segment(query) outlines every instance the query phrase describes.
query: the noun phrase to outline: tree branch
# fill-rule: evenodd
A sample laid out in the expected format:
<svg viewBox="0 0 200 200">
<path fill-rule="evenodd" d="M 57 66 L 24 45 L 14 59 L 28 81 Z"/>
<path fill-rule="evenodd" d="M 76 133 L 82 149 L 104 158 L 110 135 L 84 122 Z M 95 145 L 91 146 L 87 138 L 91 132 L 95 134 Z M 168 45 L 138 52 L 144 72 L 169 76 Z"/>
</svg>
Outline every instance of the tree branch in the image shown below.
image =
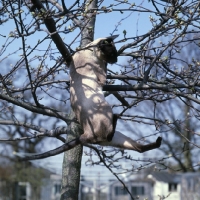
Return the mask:
<svg viewBox="0 0 200 200">
<path fill-rule="evenodd" d="M 0 99 L 2 99 L 9 102 L 21 107 L 30 111 L 33 112 L 40 114 L 43 114 L 51 117 L 55 117 L 61 119 L 67 123 L 71 122 L 72 121 L 76 121 L 74 120 L 69 120 L 68 118 L 68 114 L 63 113 L 56 110 L 55 110 L 48 108 L 44 108 L 46 107 L 42 108 L 40 106 L 40 108 L 33 105 L 29 103 L 23 102 L 25 101 L 20 101 L 15 98 L 13 98 L 3 94 L 0 94 Z"/>
<path fill-rule="evenodd" d="M 28 123 L 16 121 L 5 120 L 1 120 L 0 123 L 0 124 L 5 125 L 12 125 L 19 126 L 34 130 L 40 133 L 35 133 L 31 136 L 21 137 L 12 139 L 12 138 L 5 139 L 1 138 L 0 139 L 1 142 L 6 141 L 15 141 L 26 140 L 35 138 L 46 137 L 44 136 L 50 137 L 54 137 L 60 140 L 65 143 L 66 140 L 62 137 L 59 136 L 62 134 L 67 134 L 68 130 L 68 127 L 57 127 L 56 129 L 48 130 L 44 128 Z"/>
<path fill-rule="evenodd" d="M 41 4 L 40 0 L 31 0 L 34 6 L 34 8 L 37 8 L 39 12 L 43 15 L 43 19 L 46 26 L 49 32 L 51 37 L 60 53 L 61 53 L 62 57 L 63 57 L 69 66 L 70 63 L 72 58 L 70 53 L 64 43 L 62 39 L 58 33 L 57 34 L 56 24 L 54 20 L 51 16 L 45 16 L 46 10 L 42 3 Z"/>
</svg>

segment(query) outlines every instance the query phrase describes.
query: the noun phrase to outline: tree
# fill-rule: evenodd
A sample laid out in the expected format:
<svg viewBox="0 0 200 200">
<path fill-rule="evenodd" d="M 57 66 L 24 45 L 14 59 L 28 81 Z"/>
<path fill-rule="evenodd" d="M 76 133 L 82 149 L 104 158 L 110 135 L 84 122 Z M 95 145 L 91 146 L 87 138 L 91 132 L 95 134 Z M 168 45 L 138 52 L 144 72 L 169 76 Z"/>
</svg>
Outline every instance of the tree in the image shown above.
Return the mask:
<svg viewBox="0 0 200 200">
<path fill-rule="evenodd" d="M 81 129 L 73 120 L 74 116 L 72 110 L 70 114 L 63 109 L 69 107 L 69 92 L 68 67 L 71 60 L 71 55 L 93 40 L 94 33 L 99 36 L 103 26 L 104 34 L 120 34 L 117 44 L 119 56 L 127 57 L 128 65 L 118 65 L 119 69 L 116 73 L 115 66 L 110 66 L 108 72 L 108 84 L 104 86 L 107 95 L 113 94 L 119 100 L 113 106 L 113 110 L 119 114 L 121 121 L 130 122 L 135 128 L 138 121 L 141 125 L 140 131 L 144 133 L 143 124 L 147 124 L 150 131 L 154 126 L 154 134 L 145 129 L 146 133 L 142 135 L 144 140 L 151 139 L 162 132 L 161 127 L 167 127 L 166 132 L 175 128 L 175 121 L 163 120 L 157 113 L 164 110 L 165 102 L 173 102 L 174 99 L 178 99 L 190 107 L 193 116 L 198 122 L 199 114 L 198 106 L 199 102 L 199 60 L 188 62 L 175 56 L 195 42 L 198 47 L 199 9 L 199 1 L 155 1 L 131 3 L 127 1 L 114 1 L 110 2 L 94 0 L 82 1 L 73 1 L 71 5 L 63 0 L 59 2 L 49 0 L 45 1 L 34 0 L 28 1 L 16 1 L 4 0 L 0 8 L 1 18 L 0 23 L 7 28 L 0 33 L 2 47 L 0 51 L 2 68 L 1 75 L 1 89 L 0 98 L 4 104 L 0 121 L 1 125 L 14 127 L 18 126 L 30 129 L 26 137 L 14 138 L 1 138 L 2 142 L 14 140 L 18 142 L 24 139 L 28 140 L 40 137 L 52 137 L 65 143 L 81 133 Z M 80 170 L 80 163 L 82 150 L 80 146 L 65 153 L 63 167 L 63 187 L 61 199 L 77 199 Z M 118 150 L 114 150 L 110 153 L 103 149 L 90 145 L 85 145 L 94 151 L 99 157 L 99 161 L 95 164 L 103 164 L 119 179 L 115 170 L 121 168 L 117 162 L 122 158 L 134 161 L 131 156 Z M 33 124 L 22 121 L 20 115 L 25 112 L 29 115 L 48 116 L 57 119 L 60 126 L 49 128 L 49 124 L 41 125 L 37 121 Z M 104 27 L 110 26 L 113 22 L 101 23 L 101 27 L 97 28 L 98 22 L 94 20 L 105 16 L 104 22 L 108 17 L 113 18 L 120 15 L 121 18 L 111 32 L 107 31 Z M 164 162 L 170 158 L 167 156 L 156 160 L 146 159 L 139 168 L 158 163 L 160 167 L 168 165 Z M 13 107 L 21 112 L 13 117 L 3 119 L 3 112 Z M 135 112 L 135 107 L 142 107 L 147 100 L 153 104 L 145 114 Z M 145 29 L 145 33 L 140 32 L 132 33 L 128 26 L 139 28 L 148 22 L 150 31 Z M 182 138 L 190 143 L 197 152 L 200 146 L 179 132 Z M 144 15 L 144 23 L 138 21 L 137 15 Z M 188 129 L 189 134 L 199 134 Z M 27 93 L 31 95 L 31 99 L 26 98 Z M 192 33 L 192 39 L 187 36 Z M 174 67 L 173 59 L 177 61 Z M 67 135 L 67 141 L 62 135 Z M 116 84 L 114 80 L 120 80 Z M 132 133 L 131 138 L 136 137 Z M 122 153 L 121 158 L 117 156 Z M 53 149 L 52 153 L 57 154 Z M 77 40 L 80 44 L 76 44 Z"/>
<path fill-rule="evenodd" d="M 32 200 L 39 199 L 40 197 L 40 191 L 43 179 L 46 178 L 47 174 L 44 169 L 35 166 L 28 161 L 24 162 L 17 160 L 15 154 L 23 154 L 24 152 L 33 154 L 39 152 L 39 149 L 48 141 L 44 138 L 34 138 L 31 140 L 27 140 L 25 143 L 24 140 L 20 140 L 17 142 L 7 142 L 1 143 L 2 150 L 0 154 L 1 155 L 0 159 L 1 161 L 0 170 L 1 168 L 0 179 L 1 182 L 0 187 L 2 192 L 0 194 L 2 198 L 7 199 L 8 197 L 13 200 L 20 199 L 19 194 L 20 187 L 19 184 L 21 182 L 28 182 L 32 189 L 33 187 L 34 192 L 31 196 Z M 0 122 L 4 124 L 7 122 L 10 125 L 4 126 L 0 126 L 1 134 L 6 138 L 12 138 L 15 140 L 18 138 L 23 138 L 27 136 L 27 132 L 32 132 L 28 127 L 18 126 L 10 126 L 11 121 L 7 119 L 13 119 L 17 120 L 18 118 L 19 109 L 16 107 L 9 107 L 9 110 L 5 110 L 8 108 L 5 104 L 5 102 L 0 102 L 2 110 L 1 114 L 2 114 L 1 118 L 5 120 Z M 33 113 L 31 115 L 27 115 L 27 113 L 21 113 L 20 117 L 23 122 L 26 123 L 34 124 L 35 122 L 43 126 L 50 120 L 51 120 L 51 128 L 56 127 L 56 119 L 52 121 L 49 117 L 41 117 L 39 119 L 37 114 Z M 6 109 L 3 111 L 4 107 Z"/>
<path fill-rule="evenodd" d="M 157 118 L 161 120 L 171 122 L 169 123 L 174 125 L 169 129 L 169 127 L 161 123 L 159 129 L 162 133 L 163 139 L 163 144 L 161 149 L 164 153 L 164 155 L 172 155 L 171 164 L 173 169 L 180 170 L 186 172 L 199 170 L 198 165 L 196 165 L 196 158 L 199 152 L 192 143 L 198 143 L 199 139 L 199 135 L 194 133 L 198 133 L 199 127 L 198 121 L 194 116 L 194 111 L 191 106 L 193 106 L 193 102 L 187 99 L 183 103 L 180 98 L 176 98 L 171 101 L 167 101 L 156 105 L 157 109 L 155 110 L 155 114 Z M 170 60 L 171 65 L 180 66 L 182 62 L 187 63 L 184 70 L 189 70 L 188 67 L 191 66 L 194 61 L 198 60 L 199 48 L 200 47 L 196 45 L 200 42 L 196 41 L 198 42 L 193 42 L 188 45 L 187 48 L 182 49 L 178 55 L 174 55 Z M 151 107 L 155 106 L 152 101 L 146 101 L 143 105 L 135 109 L 138 113 L 142 113 L 145 115 L 147 110 Z M 187 34 L 187 38 L 192 41 L 195 35 L 191 34 Z M 157 68 L 157 74 L 163 74 L 161 70 Z M 199 109 L 199 105 L 195 105 L 195 109 Z M 183 42 L 180 46 L 186 46 Z M 143 134 L 138 131 L 141 136 Z M 128 128 L 131 130 L 133 127 Z M 186 55 L 192 55 L 189 57 Z M 151 131 L 153 131 L 153 126 Z"/>
</svg>

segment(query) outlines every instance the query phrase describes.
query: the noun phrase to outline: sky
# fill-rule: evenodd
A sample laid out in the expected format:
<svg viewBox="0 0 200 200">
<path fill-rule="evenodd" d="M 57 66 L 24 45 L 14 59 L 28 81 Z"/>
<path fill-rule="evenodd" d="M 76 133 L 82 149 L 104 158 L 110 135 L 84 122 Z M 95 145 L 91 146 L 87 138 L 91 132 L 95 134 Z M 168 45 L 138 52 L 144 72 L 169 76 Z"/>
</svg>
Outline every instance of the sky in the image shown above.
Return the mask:
<svg viewBox="0 0 200 200">
<path fill-rule="evenodd" d="M 95 32 L 94 39 L 109 36 L 112 32 L 115 36 L 115 34 L 119 34 L 119 37 L 115 39 L 117 41 L 124 38 L 123 31 L 126 30 L 127 32 L 127 37 L 132 37 L 138 35 L 144 34 L 152 28 L 151 23 L 149 23 L 149 19 L 150 13 L 144 13 L 140 14 L 132 12 L 124 12 L 124 15 L 119 12 L 115 12 L 110 14 L 102 15 L 98 15 L 96 21 Z M 85 165 L 85 162 L 88 158 L 88 156 L 84 155 L 83 158 L 81 173 L 82 175 L 86 175 L 87 173 L 87 177 L 97 177 L 98 173 L 100 173 L 103 180 L 103 177 L 116 178 L 104 167 L 90 167 Z M 146 8 L 155 10 L 154 9 L 149 2 L 144 0 L 145 1 L 137 1 L 137 4 L 141 3 L 140 5 Z M 144 158 L 145 156 L 144 154 L 134 153 L 133 152 L 135 158 Z M 127 58 L 120 58 L 118 62 L 122 64 L 124 64 L 125 63 Z M 59 159 L 55 159 L 55 163 L 59 162 L 60 158 L 63 156 L 58 155 Z M 117 30 L 113 33 L 113 29 L 114 30 L 116 26 L 118 26 Z M 117 48 L 120 48 L 121 44 L 116 44 Z M 130 3 L 134 3 L 136 1 L 129 1 Z M 111 1 L 106 1 L 104 2 L 110 2 L 108 3 L 109 5 Z M 112 65 L 110 68 L 115 67 L 117 67 Z M 104 175 L 102 175 L 102 170 L 104 173 Z M 130 167 L 132 163 L 129 163 Z M 127 167 L 128 164 L 127 162 L 126 167 Z M 103 3 L 102 6 L 104 5 Z"/>
<path fill-rule="evenodd" d="M 117 41 L 124 38 L 123 30 L 126 30 L 126 37 L 131 37 L 140 35 L 145 33 L 152 28 L 151 24 L 149 20 L 150 13 L 146 12 L 147 13 L 141 13 L 139 14 L 131 11 L 129 12 L 124 12 L 122 15 L 119 11 L 117 12 L 113 12 L 109 14 L 98 15 L 96 20 L 95 33 L 94 38 L 104 37 L 108 36 L 112 33 L 113 34 L 119 34 L 119 37 L 115 40 Z M 62 163 L 62 154 L 52 158 L 52 157 L 43 160 L 37 161 L 32 162 L 39 164 L 44 165 L 44 163 L 49 163 L 46 165 L 57 170 L 60 174 Z M 4 28 L 3 33 L 1 30 L 0 33 L 5 35 L 8 39 L 8 35 L 13 31 L 13 24 L 7 23 L 0 28 Z M 39 39 L 47 33 L 41 31 L 34 35 L 29 42 L 31 46 L 35 45 Z M 148 1 L 145 0 L 141 1 L 137 1 L 137 5 L 139 5 L 149 9 L 154 9 L 152 5 Z M 6 52 L 13 52 L 18 49 L 21 44 L 21 40 L 15 40 L 15 49 L 8 48 Z M 87 156 L 83 156 L 82 174 L 86 174 L 89 168 L 85 166 L 84 162 L 88 159 Z M 70 41 L 74 39 L 75 32 L 66 36 L 64 40 L 66 41 Z M 101 167 L 97 168 L 95 167 L 90 169 L 90 173 L 93 170 L 95 174 L 102 171 Z M 124 64 L 127 58 L 119 58 L 119 64 Z M 19 53 L 13 55 L 14 60 L 20 56 Z M 136 153 L 135 155 L 138 159 L 138 157 L 144 157 L 144 155 Z M 74 47 L 79 46 L 79 40 L 72 46 Z M 0 39 L 0 48 L 5 41 Z M 120 48 L 121 44 L 116 44 L 117 48 Z M 113 1 L 104 1 L 109 4 Z M 134 3 L 136 1 L 129 1 L 130 3 Z M 114 33 L 113 31 L 117 26 L 117 29 Z M 27 20 L 30 20 L 29 16 L 27 16 Z M 70 3 L 75 1 L 70 0 L 69 3 Z M 108 6 L 103 3 L 102 6 Z M 8 40 L 10 41 L 13 39 L 11 38 Z M 110 66 L 111 68 L 114 66 Z M 112 176 L 111 174 L 108 176 Z"/>
</svg>

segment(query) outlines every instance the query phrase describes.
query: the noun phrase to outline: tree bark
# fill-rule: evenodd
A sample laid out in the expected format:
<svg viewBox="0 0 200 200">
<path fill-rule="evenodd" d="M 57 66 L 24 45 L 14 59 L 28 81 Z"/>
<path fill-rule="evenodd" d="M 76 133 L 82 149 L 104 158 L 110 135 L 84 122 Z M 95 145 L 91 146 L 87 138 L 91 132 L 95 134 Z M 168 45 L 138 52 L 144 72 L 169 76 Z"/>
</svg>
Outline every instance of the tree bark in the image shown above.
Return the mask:
<svg viewBox="0 0 200 200">
<path fill-rule="evenodd" d="M 79 145 L 74 148 L 70 150 L 65 152 L 64 155 L 62 171 L 62 185 L 61 196 L 61 200 L 78 200 L 79 187 L 80 179 L 81 164 L 82 152 L 82 147 L 83 146 Z M 79 136 L 82 132 L 80 125 L 76 123 L 72 122 L 70 125 L 70 131 L 67 137 L 67 141 L 70 141 Z M 70 117 L 72 120 L 75 116 L 73 110 L 71 110 Z"/>
<path fill-rule="evenodd" d="M 184 145 L 185 143 L 185 145 L 184 149 L 185 148 L 183 161 L 185 166 L 186 166 L 187 171 L 191 171 L 193 172 L 196 170 L 193 168 L 192 157 L 192 152 L 191 152 L 192 150 L 189 142 L 187 140 L 186 142 L 184 138 L 182 138 Z M 191 130 L 192 132 L 193 128 L 191 124 L 192 122 L 190 118 L 187 118 L 185 124 L 185 129 L 187 130 L 183 130 L 183 133 L 186 138 L 190 141 L 192 141 Z M 191 111 L 190 104 L 191 104 L 189 100 L 187 99 L 186 98 L 187 105 L 185 105 L 185 116 L 188 116 L 188 113 L 192 112 Z"/>
</svg>

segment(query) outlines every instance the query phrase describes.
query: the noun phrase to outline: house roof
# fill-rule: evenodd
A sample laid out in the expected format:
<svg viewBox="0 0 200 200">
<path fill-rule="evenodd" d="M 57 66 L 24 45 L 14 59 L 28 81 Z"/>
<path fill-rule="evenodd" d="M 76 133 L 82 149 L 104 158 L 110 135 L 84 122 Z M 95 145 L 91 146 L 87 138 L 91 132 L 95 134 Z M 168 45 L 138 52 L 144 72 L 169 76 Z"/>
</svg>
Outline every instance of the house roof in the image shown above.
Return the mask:
<svg viewBox="0 0 200 200">
<path fill-rule="evenodd" d="M 181 179 L 181 174 L 177 174 L 166 172 L 153 172 L 148 175 L 152 175 L 152 177 L 158 181 L 170 183 L 180 183 Z"/>
<path fill-rule="evenodd" d="M 138 178 L 134 180 L 135 179 L 131 179 L 131 182 L 138 182 L 136 183 L 141 182 L 149 183 L 153 183 L 156 181 L 148 177 L 143 177 L 145 178 Z"/>
</svg>

